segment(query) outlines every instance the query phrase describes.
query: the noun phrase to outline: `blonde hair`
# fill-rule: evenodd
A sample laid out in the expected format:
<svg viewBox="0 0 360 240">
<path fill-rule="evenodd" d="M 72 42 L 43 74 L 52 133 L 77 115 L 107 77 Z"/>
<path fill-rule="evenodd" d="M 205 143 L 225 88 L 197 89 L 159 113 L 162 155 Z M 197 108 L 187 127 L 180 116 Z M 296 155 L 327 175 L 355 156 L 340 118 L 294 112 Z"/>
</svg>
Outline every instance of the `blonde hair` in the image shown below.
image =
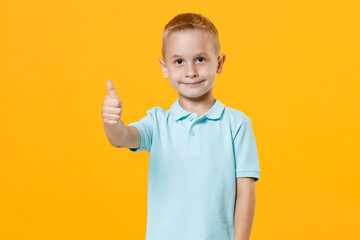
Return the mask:
<svg viewBox="0 0 360 240">
<path fill-rule="evenodd" d="M 220 51 L 220 44 L 219 39 L 218 32 L 214 24 L 206 17 L 200 14 L 196 13 L 183 13 L 176 16 L 168 22 L 163 31 L 162 42 L 162 56 L 165 60 L 165 47 L 167 38 L 169 37 L 171 33 L 183 30 L 204 30 L 208 35 L 212 41 L 215 51 L 216 55 L 219 55 Z"/>
</svg>

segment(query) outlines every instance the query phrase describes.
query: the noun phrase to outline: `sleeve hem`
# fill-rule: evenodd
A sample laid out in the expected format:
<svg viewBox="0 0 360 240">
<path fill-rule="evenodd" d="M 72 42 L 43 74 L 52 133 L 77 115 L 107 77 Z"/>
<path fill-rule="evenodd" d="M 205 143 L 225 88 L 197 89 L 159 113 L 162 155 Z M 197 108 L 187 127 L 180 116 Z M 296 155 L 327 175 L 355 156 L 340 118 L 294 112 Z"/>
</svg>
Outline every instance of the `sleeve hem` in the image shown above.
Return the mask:
<svg viewBox="0 0 360 240">
<path fill-rule="evenodd" d="M 240 172 L 236 172 L 236 178 L 243 177 L 250 177 L 255 178 L 255 182 L 257 182 L 259 179 L 260 172 L 254 171 L 242 171 Z"/>
<path fill-rule="evenodd" d="M 141 127 L 141 125 L 136 122 L 135 122 L 128 124 L 128 126 L 132 126 L 136 128 L 137 128 L 138 132 L 139 130 L 140 138 L 140 146 L 137 148 L 128 148 L 131 152 L 135 152 L 142 151 L 143 149 L 143 135 Z"/>
</svg>

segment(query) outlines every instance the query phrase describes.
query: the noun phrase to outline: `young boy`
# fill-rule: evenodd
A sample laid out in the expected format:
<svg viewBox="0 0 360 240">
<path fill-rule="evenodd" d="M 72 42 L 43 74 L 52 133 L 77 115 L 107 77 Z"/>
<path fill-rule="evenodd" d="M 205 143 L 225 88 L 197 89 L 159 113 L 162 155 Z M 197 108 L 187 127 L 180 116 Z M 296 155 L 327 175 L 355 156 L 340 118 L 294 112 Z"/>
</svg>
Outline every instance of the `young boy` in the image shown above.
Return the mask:
<svg viewBox="0 0 360 240">
<path fill-rule="evenodd" d="M 122 104 L 111 81 L 106 82 L 109 94 L 105 97 L 102 115 L 106 134 L 109 141 L 113 146 L 127 148 L 132 152 L 147 150 L 150 154 L 148 180 L 148 195 L 146 240 L 249 240 L 254 215 L 255 203 L 255 182 L 259 180 L 260 169 L 257 149 L 250 118 L 240 111 L 226 106 L 213 96 L 212 92 L 216 74 L 221 74 L 225 58 L 224 54 L 219 55 L 220 47 L 217 30 L 211 21 L 202 15 L 193 13 L 178 14 L 165 26 L 162 42 L 162 57 L 159 61 L 165 79 L 169 78 L 171 84 L 180 96 L 167 111 L 160 107 L 154 107 L 147 111 L 147 115 L 138 121 L 125 125 L 121 120 Z"/>
</svg>

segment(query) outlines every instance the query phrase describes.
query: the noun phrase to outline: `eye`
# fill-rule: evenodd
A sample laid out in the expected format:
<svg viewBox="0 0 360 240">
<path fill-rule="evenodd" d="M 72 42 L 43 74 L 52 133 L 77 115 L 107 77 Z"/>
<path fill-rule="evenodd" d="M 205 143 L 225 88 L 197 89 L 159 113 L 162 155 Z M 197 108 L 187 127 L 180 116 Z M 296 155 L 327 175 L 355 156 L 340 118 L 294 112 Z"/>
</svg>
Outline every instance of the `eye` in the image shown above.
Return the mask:
<svg viewBox="0 0 360 240">
<path fill-rule="evenodd" d="M 204 62 L 205 60 L 203 57 L 199 57 L 198 60 L 200 59 L 201 61 L 198 62 Z"/>
<path fill-rule="evenodd" d="M 175 63 L 181 64 L 182 62 L 182 60 L 181 59 L 177 59 L 176 61 L 175 59 Z"/>
</svg>

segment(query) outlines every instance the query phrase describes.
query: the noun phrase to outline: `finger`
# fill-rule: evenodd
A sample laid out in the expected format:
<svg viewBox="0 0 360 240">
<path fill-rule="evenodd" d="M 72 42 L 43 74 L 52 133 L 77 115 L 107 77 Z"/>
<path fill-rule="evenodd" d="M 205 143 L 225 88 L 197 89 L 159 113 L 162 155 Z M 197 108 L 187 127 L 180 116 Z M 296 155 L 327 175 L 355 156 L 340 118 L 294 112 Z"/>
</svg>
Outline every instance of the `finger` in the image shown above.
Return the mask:
<svg viewBox="0 0 360 240">
<path fill-rule="evenodd" d="M 117 121 L 121 119 L 121 116 L 120 115 L 116 115 L 112 114 L 104 113 L 103 116 L 105 118 L 108 120 L 116 120 Z"/>
<path fill-rule="evenodd" d="M 107 89 L 108 92 L 111 97 L 117 97 L 118 99 L 117 93 L 116 93 L 114 85 L 112 81 L 110 80 L 109 79 L 106 83 Z"/>
<path fill-rule="evenodd" d="M 112 98 L 107 95 L 108 96 L 105 100 L 104 103 L 106 106 L 115 107 L 113 108 L 118 108 L 122 107 L 122 101 L 119 99 Z"/>
<path fill-rule="evenodd" d="M 104 111 L 110 114 L 120 114 L 122 112 L 122 108 L 117 108 L 109 106 L 106 106 L 104 110 L 106 110 Z"/>
<path fill-rule="evenodd" d="M 119 121 L 109 120 L 104 120 L 104 124 L 105 123 L 109 125 L 115 125 L 119 124 Z"/>
</svg>

